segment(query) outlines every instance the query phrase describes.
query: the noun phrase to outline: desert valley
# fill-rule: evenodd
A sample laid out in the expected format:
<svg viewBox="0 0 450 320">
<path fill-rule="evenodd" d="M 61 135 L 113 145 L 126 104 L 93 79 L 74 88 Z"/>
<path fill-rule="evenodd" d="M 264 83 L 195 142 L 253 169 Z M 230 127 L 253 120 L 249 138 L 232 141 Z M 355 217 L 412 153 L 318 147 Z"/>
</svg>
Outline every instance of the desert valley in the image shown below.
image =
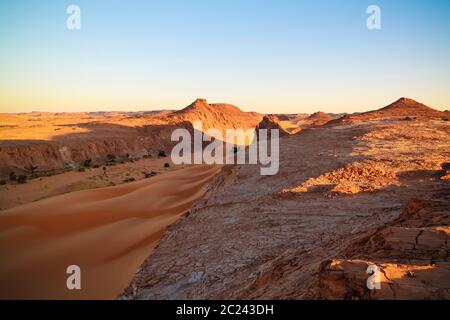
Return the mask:
<svg viewBox="0 0 450 320">
<path fill-rule="evenodd" d="M 2 299 L 293 299 L 450 299 L 450 112 L 437 110 L 407 98 L 402 98 L 387 106 L 370 112 L 347 114 L 314 113 L 310 114 L 265 114 L 246 112 L 231 104 L 211 104 L 200 98 L 181 110 L 137 112 L 45 113 L 0 114 L 0 295 Z M 276 129 L 280 130 L 279 151 L 279 173 L 261 177 L 258 165 L 176 165 L 170 160 L 171 134 L 178 127 L 194 132 L 194 121 L 202 121 L 204 129 Z M 82 271 L 82 291 L 68 291 L 66 287 L 66 266 L 79 265 Z M 381 266 L 381 290 L 368 290 L 366 269 L 371 265 Z"/>
</svg>

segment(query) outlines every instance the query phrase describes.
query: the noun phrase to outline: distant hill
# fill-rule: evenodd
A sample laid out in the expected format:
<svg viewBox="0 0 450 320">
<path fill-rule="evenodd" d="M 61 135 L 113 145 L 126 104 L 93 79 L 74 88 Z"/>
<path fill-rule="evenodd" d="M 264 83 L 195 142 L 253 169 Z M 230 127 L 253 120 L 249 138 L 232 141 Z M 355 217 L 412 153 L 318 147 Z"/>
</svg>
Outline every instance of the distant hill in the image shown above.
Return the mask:
<svg viewBox="0 0 450 320">
<path fill-rule="evenodd" d="M 187 121 L 192 123 L 195 121 L 202 121 L 204 130 L 211 128 L 216 128 L 220 130 L 225 130 L 226 128 L 245 129 L 255 128 L 262 119 L 264 117 L 258 113 L 250 112 L 245 112 L 233 105 L 229 104 L 208 104 L 207 99 L 196 99 L 193 103 L 181 110 L 172 113 L 167 116 L 168 121 L 181 122 Z"/>
<path fill-rule="evenodd" d="M 256 130 L 261 129 L 265 129 L 269 130 L 274 129 L 278 129 L 280 133 L 280 135 L 286 135 L 290 134 L 289 129 L 288 131 L 286 127 L 285 129 L 282 124 L 282 123 L 287 120 L 281 120 L 279 116 L 275 115 L 265 115 L 263 119 L 259 124 Z"/>
<path fill-rule="evenodd" d="M 322 112 L 319 111 L 311 115 L 305 119 L 303 120 L 303 124 L 307 124 L 310 126 L 319 126 L 325 124 L 330 121 L 336 118 L 326 113 Z"/>
<path fill-rule="evenodd" d="M 328 124 L 334 124 L 355 122 L 362 121 L 375 120 L 387 118 L 403 118 L 407 120 L 411 120 L 418 119 L 422 120 L 433 119 L 439 119 L 450 120 L 450 114 L 444 111 L 444 112 L 434 109 L 416 101 L 408 98 L 400 98 L 400 99 L 389 105 L 380 109 L 372 111 L 356 114 L 347 115 L 331 122 Z"/>
</svg>

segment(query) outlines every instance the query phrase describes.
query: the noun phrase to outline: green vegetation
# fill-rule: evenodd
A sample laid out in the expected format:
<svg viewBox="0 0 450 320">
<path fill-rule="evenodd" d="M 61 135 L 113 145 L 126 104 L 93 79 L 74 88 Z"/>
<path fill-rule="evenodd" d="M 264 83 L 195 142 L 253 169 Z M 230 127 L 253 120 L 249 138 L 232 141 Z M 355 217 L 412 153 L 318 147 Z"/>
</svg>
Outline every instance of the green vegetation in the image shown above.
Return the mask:
<svg viewBox="0 0 450 320">
<path fill-rule="evenodd" d="M 16 176 L 15 172 L 10 172 L 9 176 L 9 180 L 12 181 L 17 181 L 17 174 Z"/>
<path fill-rule="evenodd" d="M 82 167 L 87 168 L 92 166 L 92 159 L 91 159 L 87 158 L 89 159 L 84 160 L 82 164 Z"/>
<path fill-rule="evenodd" d="M 144 176 L 146 179 L 154 176 L 158 174 L 157 173 L 153 171 L 149 172 L 143 172 Z"/>
<path fill-rule="evenodd" d="M 36 165 L 31 164 L 24 167 L 24 168 L 28 173 L 33 174 L 35 173 L 38 168 L 38 166 Z"/>
<path fill-rule="evenodd" d="M 20 184 L 25 184 L 27 182 L 28 178 L 26 175 L 19 175 L 17 179 L 17 182 Z"/>
<path fill-rule="evenodd" d="M 117 159 L 115 154 L 108 154 L 107 157 L 107 162 L 110 163 L 114 163 L 116 160 Z"/>
<path fill-rule="evenodd" d="M 162 158 L 167 157 L 166 153 L 164 152 L 166 151 L 160 150 L 159 150 L 158 154 L 158 158 Z"/>
</svg>

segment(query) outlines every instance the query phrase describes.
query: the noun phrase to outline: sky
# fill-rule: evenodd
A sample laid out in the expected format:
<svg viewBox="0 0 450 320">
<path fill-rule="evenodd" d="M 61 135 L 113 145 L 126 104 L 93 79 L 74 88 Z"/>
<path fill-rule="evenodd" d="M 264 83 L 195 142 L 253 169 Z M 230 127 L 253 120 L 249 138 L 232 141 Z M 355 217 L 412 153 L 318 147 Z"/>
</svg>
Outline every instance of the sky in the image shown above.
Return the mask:
<svg viewBox="0 0 450 320">
<path fill-rule="evenodd" d="M 441 110 L 450 109 L 450 0 L 317 0 L 313 1 L 261 0 L 24 0 L 18 1 L 0 0 L 0 112 L 59 111 L 72 111 L 180 109 L 198 98 L 206 98 L 210 102 L 232 103 L 244 110 L 265 113 L 357 112 L 380 108 L 402 97 L 409 97 Z M 81 30 L 70 30 L 66 27 L 67 7 L 73 3 L 81 8 Z M 377 4 L 381 10 L 381 30 L 369 30 L 366 25 L 368 5 Z"/>
</svg>

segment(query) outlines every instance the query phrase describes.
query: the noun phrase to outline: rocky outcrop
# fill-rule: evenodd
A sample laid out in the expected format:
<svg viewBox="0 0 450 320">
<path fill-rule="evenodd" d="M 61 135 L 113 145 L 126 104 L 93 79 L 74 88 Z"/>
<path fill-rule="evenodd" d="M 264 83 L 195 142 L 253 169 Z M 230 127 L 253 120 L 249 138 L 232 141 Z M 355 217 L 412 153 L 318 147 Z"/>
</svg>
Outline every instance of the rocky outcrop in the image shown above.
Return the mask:
<svg viewBox="0 0 450 320">
<path fill-rule="evenodd" d="M 448 161 L 448 123 L 441 121 L 408 122 L 398 121 L 358 123 L 342 127 L 322 126 L 280 137 L 280 169 L 278 175 L 260 177 L 260 166 L 244 165 L 236 167 L 234 182 L 215 191 L 188 216 L 169 229 L 154 251 L 141 266 L 121 298 L 126 299 L 365 299 L 416 297 L 434 298 L 445 297 L 450 286 L 446 279 L 446 248 L 442 228 L 448 226 L 448 197 L 450 193 L 443 176 L 442 164 Z M 383 293 L 369 291 L 366 285 L 368 264 L 378 264 L 391 280 L 382 283 Z M 293 197 L 278 197 L 281 190 L 294 188 L 309 183 L 308 190 Z M 423 201 L 410 201 L 406 209 L 402 209 L 410 199 L 420 197 Z M 417 232 L 421 232 L 415 249 L 411 249 L 415 243 Z"/>
<path fill-rule="evenodd" d="M 347 248 L 343 254 L 346 258 L 333 259 L 323 262 L 319 269 L 319 279 L 317 287 L 320 298 L 327 299 L 450 299 L 450 203 L 449 199 L 450 189 L 442 190 L 449 193 L 442 199 L 433 201 L 422 201 L 414 199 L 407 204 L 401 216 L 394 222 L 376 230 L 369 236 L 356 242 Z M 380 268 L 380 288 L 371 290 L 367 287 L 368 269 L 372 264 Z"/>
<path fill-rule="evenodd" d="M 0 141 L 0 175 L 6 177 L 12 171 L 18 173 L 24 172 L 24 166 L 37 165 L 39 171 L 51 170 L 74 166 L 78 166 L 87 159 L 91 159 L 93 163 L 103 164 L 109 155 L 113 155 L 119 160 L 127 156 L 131 157 L 154 156 L 161 150 L 169 152 L 175 143 L 170 140 L 171 134 L 176 128 L 183 127 L 192 131 L 192 126 L 188 123 L 182 123 L 177 126 L 150 126 L 135 128 L 128 128 L 120 130 L 120 134 L 107 133 L 98 128 L 98 133 L 87 136 L 66 137 L 48 141 Z"/>
<path fill-rule="evenodd" d="M 307 124 L 310 126 L 320 126 L 325 124 L 334 119 L 335 117 L 332 116 L 326 113 L 322 112 L 319 111 L 319 112 L 314 113 L 305 119 L 304 118 L 303 125 Z"/>
<path fill-rule="evenodd" d="M 279 117 L 275 115 L 265 115 L 261 122 L 258 124 L 257 129 L 266 129 L 269 131 L 273 129 L 279 130 L 279 136 L 288 135 L 291 134 L 283 128 L 282 128 Z"/>
<path fill-rule="evenodd" d="M 0 177 L 7 177 L 11 171 L 18 173 L 24 172 L 24 166 L 35 165 L 42 171 L 64 168 L 66 166 L 76 166 L 87 159 L 101 163 L 105 161 L 108 155 L 112 154 L 119 158 L 128 155 L 132 157 L 141 157 L 145 155 L 156 155 L 160 149 L 168 153 L 176 142 L 171 142 L 171 133 L 178 128 L 186 128 L 193 133 L 193 122 L 202 121 L 204 131 L 211 128 L 219 129 L 224 135 L 226 129 L 254 129 L 263 117 L 256 113 L 242 111 L 238 107 L 228 104 L 208 104 L 205 99 L 198 99 L 189 106 L 179 111 L 174 112 L 138 113 L 117 113 L 74 114 L 73 119 L 67 114 L 67 121 L 73 121 L 61 124 L 61 115 L 37 113 L 24 120 L 14 122 L 14 134 L 10 132 L 3 134 L 5 138 L 0 141 Z M 34 139 L 35 134 L 38 130 L 45 133 L 45 139 Z M 64 134 L 60 134 L 62 129 L 66 130 Z M 8 139 L 8 135 L 15 138 Z M 21 139 L 16 139 L 18 135 Z"/>
<path fill-rule="evenodd" d="M 262 115 L 250 112 L 245 112 L 233 105 L 229 104 L 209 104 L 206 99 L 198 99 L 182 110 L 172 113 L 167 117 L 169 121 L 177 123 L 185 121 L 192 123 L 195 121 L 201 121 L 203 126 L 203 131 L 212 128 L 218 129 L 224 133 L 226 129 L 242 129 L 246 130 L 255 128 L 261 120 Z"/>
</svg>

